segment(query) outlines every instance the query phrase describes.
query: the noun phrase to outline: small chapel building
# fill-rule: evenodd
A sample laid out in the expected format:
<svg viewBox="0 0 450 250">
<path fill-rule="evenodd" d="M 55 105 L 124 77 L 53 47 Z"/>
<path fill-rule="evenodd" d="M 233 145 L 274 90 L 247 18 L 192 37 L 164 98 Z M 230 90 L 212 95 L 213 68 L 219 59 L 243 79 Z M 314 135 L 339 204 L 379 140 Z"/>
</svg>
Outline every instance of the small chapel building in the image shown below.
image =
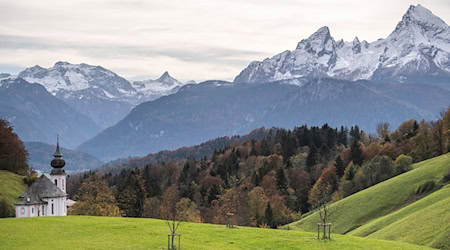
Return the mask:
<svg viewBox="0 0 450 250">
<path fill-rule="evenodd" d="M 64 169 L 65 162 L 60 151 L 59 144 L 59 140 L 58 138 L 56 150 L 54 154 L 54 158 L 51 162 L 52 170 L 49 178 L 44 174 L 29 187 L 27 191 L 20 196 L 19 200 L 16 204 L 16 217 L 28 217 L 51 216 L 66 216 L 67 214 L 66 174 Z"/>
</svg>

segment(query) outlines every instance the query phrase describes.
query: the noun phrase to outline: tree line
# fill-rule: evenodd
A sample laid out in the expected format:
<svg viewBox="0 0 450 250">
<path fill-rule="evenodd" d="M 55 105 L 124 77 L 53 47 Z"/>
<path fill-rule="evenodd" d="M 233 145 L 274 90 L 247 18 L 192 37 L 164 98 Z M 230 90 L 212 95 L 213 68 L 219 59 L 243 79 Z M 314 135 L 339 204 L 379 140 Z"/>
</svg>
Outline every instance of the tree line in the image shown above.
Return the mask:
<svg viewBox="0 0 450 250">
<path fill-rule="evenodd" d="M 301 214 L 309 212 L 326 198 L 335 201 L 395 176 L 410 170 L 412 163 L 420 161 L 446 153 L 450 148 L 450 108 L 441 114 L 441 118 L 433 122 L 409 120 L 404 122 L 396 129 L 391 131 L 389 124 L 383 122 L 377 126 L 377 135 L 372 135 L 360 130 L 358 126 L 333 128 L 325 124 L 321 127 L 304 125 L 290 130 L 275 128 L 265 130 L 265 138 L 235 142 L 219 150 L 215 150 L 210 157 L 181 159 L 164 162 L 155 162 L 133 168 L 123 168 L 118 172 L 89 173 L 69 178 L 68 188 L 70 196 L 79 201 L 79 205 L 72 210 L 72 214 L 112 215 L 134 217 L 144 217 L 168 219 L 176 212 L 181 220 L 220 224 L 227 224 L 229 219 L 227 215 L 232 214 L 235 225 L 276 227 L 299 219 Z M 101 205 L 91 211 L 99 194 L 94 187 L 86 185 L 102 185 L 101 189 L 109 195 L 101 201 L 110 207 L 104 209 Z"/>
</svg>

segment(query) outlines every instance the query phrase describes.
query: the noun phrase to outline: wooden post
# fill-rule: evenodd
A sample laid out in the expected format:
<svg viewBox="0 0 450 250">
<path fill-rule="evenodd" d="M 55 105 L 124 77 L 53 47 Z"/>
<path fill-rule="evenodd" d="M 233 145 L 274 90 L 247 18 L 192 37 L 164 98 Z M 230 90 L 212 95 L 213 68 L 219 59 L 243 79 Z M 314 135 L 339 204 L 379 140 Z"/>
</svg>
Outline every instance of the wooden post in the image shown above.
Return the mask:
<svg viewBox="0 0 450 250">
<path fill-rule="evenodd" d="M 320 237 L 320 225 L 318 222 L 317 227 L 317 238 L 319 241 Z"/>
<path fill-rule="evenodd" d="M 329 228 L 328 227 L 329 234 L 329 239 L 331 239 L 331 223 L 328 224 Z"/>
</svg>

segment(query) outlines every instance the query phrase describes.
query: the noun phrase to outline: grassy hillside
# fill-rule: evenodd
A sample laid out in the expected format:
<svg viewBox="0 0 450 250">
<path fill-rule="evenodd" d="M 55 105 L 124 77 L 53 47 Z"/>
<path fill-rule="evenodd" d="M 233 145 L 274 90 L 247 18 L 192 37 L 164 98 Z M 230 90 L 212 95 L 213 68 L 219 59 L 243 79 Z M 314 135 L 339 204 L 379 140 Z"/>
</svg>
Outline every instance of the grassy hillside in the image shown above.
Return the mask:
<svg viewBox="0 0 450 250">
<path fill-rule="evenodd" d="M 0 199 L 5 199 L 8 203 L 9 204 L 14 205 L 20 195 L 26 190 L 26 186 L 23 182 L 23 177 L 20 176 L 10 172 L 2 170 L 0 170 Z"/>
<path fill-rule="evenodd" d="M 91 249 L 167 249 L 167 238 L 168 228 L 165 221 L 152 219 L 92 217 L 38 217 L 40 218 L 8 219 L 0 219 L 0 247 L 8 249 Z M 222 225 L 183 223 L 178 232 L 182 234 L 181 249 L 328 249 L 426 249 L 428 248 L 409 244 L 350 236 L 336 235 L 332 241 L 317 241 L 315 233 L 305 232 L 241 227 L 233 229 L 229 229 Z"/>
<path fill-rule="evenodd" d="M 443 249 L 450 249 L 450 185 L 447 186 L 420 200 L 395 212 L 370 222 L 351 232 L 350 235 L 363 236 L 380 239 L 402 241 L 416 244 L 420 244 Z"/>
<path fill-rule="evenodd" d="M 440 237 L 438 234 L 448 234 L 448 223 L 443 225 L 438 223 L 434 220 L 428 218 L 434 216 L 442 218 L 439 221 L 443 220 L 442 216 L 447 218 L 450 213 L 450 206 L 444 206 L 440 209 L 434 209 L 437 205 L 446 202 L 444 198 L 448 193 L 448 187 L 425 199 L 414 202 L 417 187 L 428 181 L 432 180 L 438 184 L 444 175 L 448 173 L 450 169 L 450 153 L 442 156 L 431 159 L 418 163 L 413 166 L 413 170 L 401 175 L 378 184 L 372 187 L 345 198 L 332 205 L 332 209 L 338 209 L 331 219 L 334 232 L 343 234 L 347 233 L 364 236 L 370 235 L 374 231 L 380 230 L 372 236 L 387 239 L 394 238 L 425 245 L 432 244 L 430 239 L 420 238 L 420 236 L 417 240 L 411 239 L 415 236 L 410 235 L 411 241 L 400 231 L 398 236 L 393 236 L 395 230 L 409 232 L 401 226 L 407 226 L 410 221 L 406 222 L 407 218 L 416 220 L 416 217 L 421 217 L 421 220 L 428 223 L 430 228 L 435 228 L 433 235 L 435 240 Z M 314 231 L 319 220 L 317 213 L 314 213 L 298 222 L 292 223 L 290 227 L 297 230 Z M 425 228 L 419 226 L 411 230 L 425 237 Z M 386 232 L 380 229 L 391 224 L 393 225 Z M 375 221 L 373 221 L 389 214 L 392 216 Z M 364 225 L 369 222 L 374 223 L 370 225 Z M 394 228 L 394 222 L 404 224 L 397 224 Z M 442 244 L 442 242 L 434 242 L 437 244 Z M 423 228 L 424 234 L 420 233 Z M 413 222 L 409 223 L 412 227 Z M 391 213 L 397 211 L 397 213 Z"/>
</svg>

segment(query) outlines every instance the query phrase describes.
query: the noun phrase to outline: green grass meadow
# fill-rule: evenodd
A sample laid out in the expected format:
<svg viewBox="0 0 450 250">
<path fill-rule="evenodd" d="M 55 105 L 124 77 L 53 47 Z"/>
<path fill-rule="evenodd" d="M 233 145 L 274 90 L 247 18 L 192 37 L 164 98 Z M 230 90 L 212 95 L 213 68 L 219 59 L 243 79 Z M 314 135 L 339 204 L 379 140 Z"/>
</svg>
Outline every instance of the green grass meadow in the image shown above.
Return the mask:
<svg viewBox="0 0 450 250">
<path fill-rule="evenodd" d="M 16 218 L 0 219 L 0 249 L 167 249 L 167 240 L 168 228 L 165 221 L 153 219 L 69 216 L 67 217 L 47 217 L 14 219 Z M 429 249 L 425 247 L 399 242 L 340 235 L 332 235 L 332 240 L 317 240 L 315 233 L 307 232 L 241 227 L 230 229 L 223 225 L 184 223 L 178 228 L 181 235 L 181 249 L 309 249 L 313 250 L 320 249 Z"/>
<path fill-rule="evenodd" d="M 415 164 L 413 170 L 378 184 L 341 200 L 330 206 L 336 211 L 331 218 L 332 231 L 337 233 L 382 239 L 397 240 L 417 244 L 444 248 L 449 247 L 450 217 L 450 189 L 448 185 L 416 201 L 414 195 L 417 187 L 428 181 L 432 180 L 439 186 L 443 176 L 450 171 L 450 154 L 447 154 Z M 312 214 L 288 226 L 293 229 L 314 232 L 319 218 L 317 213 Z"/>
<path fill-rule="evenodd" d="M 22 193 L 26 191 L 26 186 L 23 181 L 23 177 L 7 171 L 1 170 L 0 171 L 0 199 L 4 199 L 9 203 L 7 204 L 13 205 L 17 202 L 18 198 Z"/>
<path fill-rule="evenodd" d="M 394 240 L 407 242 L 415 244 L 420 244 L 442 249 L 450 249 L 450 213 L 449 209 L 450 203 L 450 185 L 446 185 L 445 187 L 420 200 L 397 211 L 390 214 L 374 220 L 364 225 L 349 233 L 350 235 L 390 240 Z"/>
</svg>

